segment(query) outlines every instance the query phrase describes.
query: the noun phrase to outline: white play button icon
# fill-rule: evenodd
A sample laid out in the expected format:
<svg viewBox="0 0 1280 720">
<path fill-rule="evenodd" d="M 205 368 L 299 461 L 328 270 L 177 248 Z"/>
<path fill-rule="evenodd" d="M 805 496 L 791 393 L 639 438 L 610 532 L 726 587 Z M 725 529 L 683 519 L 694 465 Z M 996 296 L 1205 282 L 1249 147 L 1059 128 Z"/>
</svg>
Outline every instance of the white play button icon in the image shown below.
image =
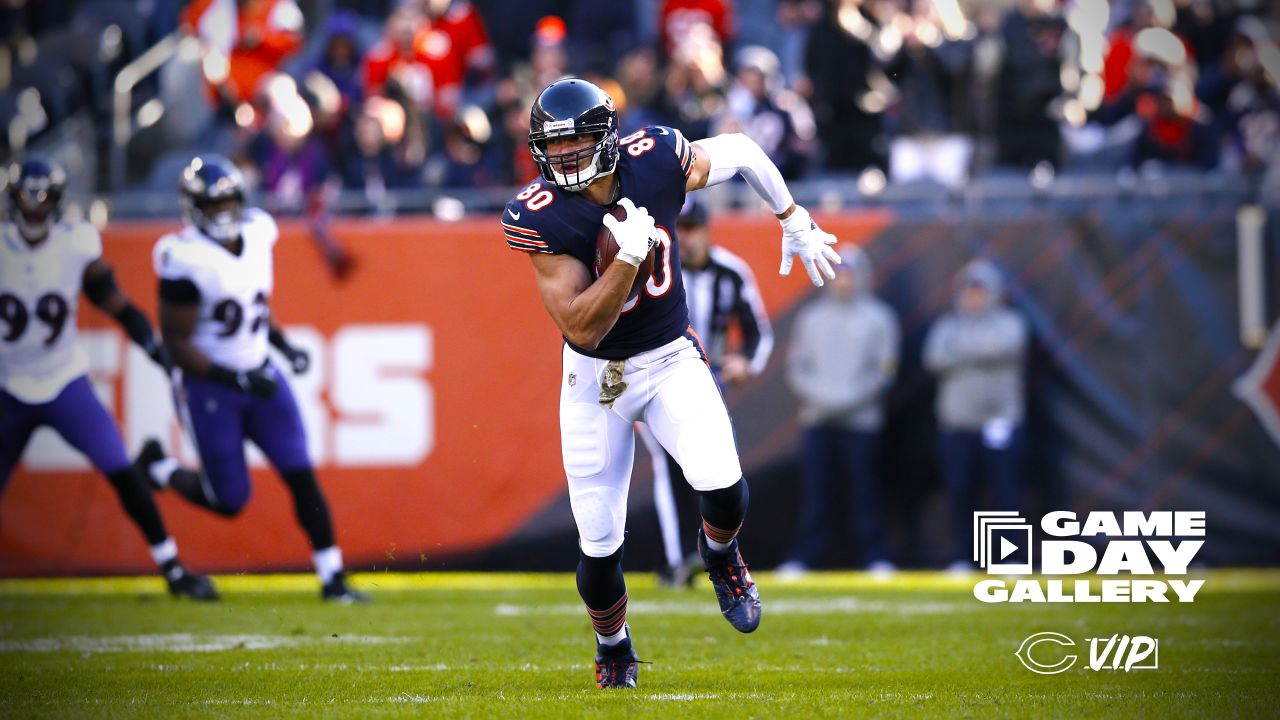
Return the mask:
<svg viewBox="0 0 1280 720">
<path fill-rule="evenodd" d="M 1017 545 L 1008 540 L 1007 538 L 1002 536 L 1000 539 L 1000 554 L 999 559 L 1003 560 L 1009 557 L 1013 553 L 1017 551 Z"/>
</svg>

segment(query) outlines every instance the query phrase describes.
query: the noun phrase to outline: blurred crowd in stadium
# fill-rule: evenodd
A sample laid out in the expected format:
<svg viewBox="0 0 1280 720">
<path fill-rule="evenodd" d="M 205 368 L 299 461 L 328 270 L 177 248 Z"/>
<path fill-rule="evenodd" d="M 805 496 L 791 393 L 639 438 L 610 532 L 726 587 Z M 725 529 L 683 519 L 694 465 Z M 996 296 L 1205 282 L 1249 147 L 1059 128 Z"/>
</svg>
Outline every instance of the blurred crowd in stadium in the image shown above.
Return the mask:
<svg viewBox="0 0 1280 720">
<path fill-rule="evenodd" d="M 857 176 L 866 192 L 893 182 L 928 180 L 952 187 L 992 170 L 1123 172 L 1173 166 L 1263 176 L 1280 150 L 1280 55 L 1274 41 L 1275 11 L 1259 0 L 642 0 L 608 3 L 561 0 L 193 0 L 5 0 L 0 6 L 0 32 L 7 61 L 0 76 L 0 115 L 9 118 L 4 144 L 13 155 L 76 113 L 90 112 L 104 157 L 120 110 L 121 70 L 172 32 L 182 37 L 155 76 L 129 76 L 137 89 L 125 97 L 127 170 L 109 182 L 103 169 L 93 190 L 171 189 L 176 170 L 197 150 L 217 150 L 236 158 L 264 192 L 269 209 L 318 211 L 338 188 L 363 194 L 368 208 L 391 212 L 388 190 L 429 187 L 474 188 L 517 185 L 535 174 L 526 146 L 528 107 L 537 90 L 566 73 L 581 75 L 605 87 L 618 101 L 624 133 L 650 123 L 668 124 L 695 138 L 726 131 L 743 131 L 763 146 L 788 178 Z"/>
</svg>

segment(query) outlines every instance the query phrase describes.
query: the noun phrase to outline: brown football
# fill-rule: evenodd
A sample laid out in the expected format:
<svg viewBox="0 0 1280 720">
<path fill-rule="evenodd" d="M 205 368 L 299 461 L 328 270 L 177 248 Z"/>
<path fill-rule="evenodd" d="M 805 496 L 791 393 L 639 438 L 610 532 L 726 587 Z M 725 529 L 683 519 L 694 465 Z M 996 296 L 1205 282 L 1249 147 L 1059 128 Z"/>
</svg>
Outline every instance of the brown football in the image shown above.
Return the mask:
<svg viewBox="0 0 1280 720">
<path fill-rule="evenodd" d="M 595 266 L 596 278 L 600 277 L 614 260 L 619 250 L 616 240 L 607 226 L 602 225 L 597 236 Z M 635 298 L 639 293 L 653 273 L 656 256 L 656 246 L 637 269 L 637 273 L 631 289 L 628 295 L 629 300 Z M 615 207 L 608 212 L 620 220 L 626 219 L 626 211 L 621 207 Z"/>
</svg>

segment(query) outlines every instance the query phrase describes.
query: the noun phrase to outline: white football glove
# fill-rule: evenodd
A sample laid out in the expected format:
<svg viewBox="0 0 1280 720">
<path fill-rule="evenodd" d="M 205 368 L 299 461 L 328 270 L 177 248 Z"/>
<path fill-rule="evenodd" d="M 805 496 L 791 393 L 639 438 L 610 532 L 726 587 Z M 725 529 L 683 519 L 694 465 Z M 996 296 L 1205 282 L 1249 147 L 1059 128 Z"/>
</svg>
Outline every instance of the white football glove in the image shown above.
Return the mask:
<svg viewBox="0 0 1280 720">
<path fill-rule="evenodd" d="M 610 214 L 604 215 L 603 222 L 613 235 L 619 247 L 617 258 L 637 267 L 646 259 L 654 245 L 660 240 L 654 220 L 644 207 L 637 208 L 630 199 L 624 197 L 617 202 L 626 212 L 626 219 L 621 221 Z"/>
<path fill-rule="evenodd" d="M 814 285 L 820 287 L 824 285 L 824 279 L 835 279 L 835 271 L 831 263 L 841 264 L 840 255 L 831 247 L 838 241 L 835 236 L 820 229 L 803 207 L 797 205 L 791 215 L 780 221 L 783 229 L 782 248 L 782 259 L 779 273 L 784 276 L 789 275 L 795 255 L 799 257 Z"/>
</svg>

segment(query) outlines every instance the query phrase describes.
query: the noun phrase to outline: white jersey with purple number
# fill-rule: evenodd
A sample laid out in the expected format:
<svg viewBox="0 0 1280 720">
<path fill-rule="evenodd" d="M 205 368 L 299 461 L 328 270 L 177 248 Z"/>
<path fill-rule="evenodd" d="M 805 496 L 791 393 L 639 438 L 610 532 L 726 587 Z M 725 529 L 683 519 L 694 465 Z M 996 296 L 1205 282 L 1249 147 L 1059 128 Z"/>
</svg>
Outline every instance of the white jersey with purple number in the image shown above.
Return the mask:
<svg viewBox="0 0 1280 720">
<path fill-rule="evenodd" d="M 268 305 L 273 286 L 273 249 L 279 233 L 275 222 L 266 212 L 253 208 L 246 210 L 242 232 L 243 245 L 238 256 L 191 226 L 161 238 L 154 247 L 153 260 L 156 273 L 161 280 L 190 280 L 200 293 L 198 324 L 192 339 L 193 345 L 217 364 L 238 371 L 247 371 L 261 366 L 267 359 L 270 312 Z"/>
<path fill-rule="evenodd" d="M 76 316 L 85 267 L 101 256 L 102 246 L 98 230 L 88 223 L 57 222 L 42 242 L 33 247 L 25 241 L 13 223 L 4 222 L 0 224 L 0 387 L 24 403 L 35 404 L 53 401 L 66 384 L 89 371 L 87 359 L 76 340 Z"/>
</svg>

